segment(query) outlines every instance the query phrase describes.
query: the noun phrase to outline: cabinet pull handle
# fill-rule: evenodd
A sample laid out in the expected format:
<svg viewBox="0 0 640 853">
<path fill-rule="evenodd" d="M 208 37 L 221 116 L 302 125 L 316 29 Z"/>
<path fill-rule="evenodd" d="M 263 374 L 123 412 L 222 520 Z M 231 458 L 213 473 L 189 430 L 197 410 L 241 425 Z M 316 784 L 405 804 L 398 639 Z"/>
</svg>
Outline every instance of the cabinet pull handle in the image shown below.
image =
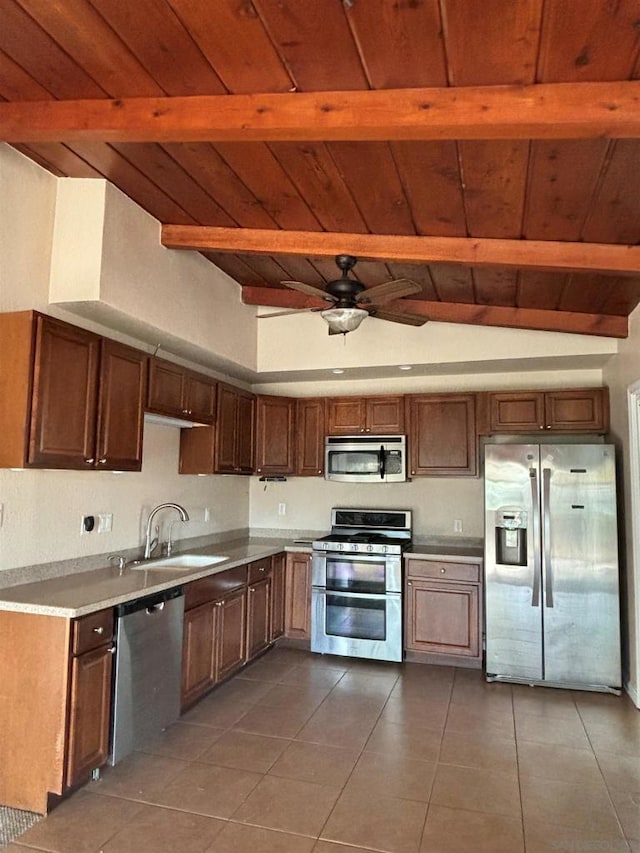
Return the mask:
<svg viewBox="0 0 640 853">
<path fill-rule="evenodd" d="M 104 627 L 102 626 L 98 627 L 93 628 L 93 632 L 94 632 L 99 635 L 102 635 L 104 632 Z"/>
<path fill-rule="evenodd" d="M 92 458 L 85 458 L 84 460 L 86 464 L 92 464 L 95 462 L 95 458 L 91 457 Z"/>
</svg>

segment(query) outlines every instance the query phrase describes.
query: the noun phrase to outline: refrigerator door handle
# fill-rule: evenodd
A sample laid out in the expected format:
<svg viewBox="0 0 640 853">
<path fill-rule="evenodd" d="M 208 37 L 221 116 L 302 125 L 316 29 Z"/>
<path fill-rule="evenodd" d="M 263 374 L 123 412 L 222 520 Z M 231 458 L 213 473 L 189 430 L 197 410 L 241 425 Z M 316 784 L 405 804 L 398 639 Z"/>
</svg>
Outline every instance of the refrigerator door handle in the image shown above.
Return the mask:
<svg viewBox="0 0 640 853">
<path fill-rule="evenodd" d="M 551 469 L 546 467 L 543 471 L 543 489 L 542 493 L 543 513 L 544 566 L 545 578 L 545 607 L 550 608 L 554 607 L 553 599 L 552 578 L 551 553 L 551 544 L 550 540 L 551 534 L 550 511 L 549 503 L 550 499 L 550 491 Z"/>
<path fill-rule="evenodd" d="M 540 525 L 538 495 L 537 471 L 534 467 L 529 469 L 533 518 L 534 546 L 534 574 L 532 588 L 532 594 L 531 607 L 540 607 L 540 586 L 541 570 L 539 549 L 535 543 L 538 543 L 540 539 Z"/>
</svg>

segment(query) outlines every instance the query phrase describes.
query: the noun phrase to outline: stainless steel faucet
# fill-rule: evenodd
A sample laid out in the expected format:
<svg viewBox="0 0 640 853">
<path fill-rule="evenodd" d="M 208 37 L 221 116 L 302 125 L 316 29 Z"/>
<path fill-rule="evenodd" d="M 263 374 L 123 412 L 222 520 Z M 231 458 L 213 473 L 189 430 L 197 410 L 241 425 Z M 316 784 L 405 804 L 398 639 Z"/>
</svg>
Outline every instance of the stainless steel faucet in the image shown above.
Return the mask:
<svg viewBox="0 0 640 853">
<path fill-rule="evenodd" d="M 186 510 L 179 504 L 171 502 L 166 502 L 155 507 L 150 513 L 148 519 L 146 528 L 145 541 L 144 559 L 151 558 L 151 553 L 158 543 L 159 526 L 155 527 L 156 535 L 152 540 L 152 523 L 154 518 L 157 513 L 165 509 L 174 509 L 179 513 L 181 522 L 185 522 L 189 521 L 189 516 Z"/>
</svg>

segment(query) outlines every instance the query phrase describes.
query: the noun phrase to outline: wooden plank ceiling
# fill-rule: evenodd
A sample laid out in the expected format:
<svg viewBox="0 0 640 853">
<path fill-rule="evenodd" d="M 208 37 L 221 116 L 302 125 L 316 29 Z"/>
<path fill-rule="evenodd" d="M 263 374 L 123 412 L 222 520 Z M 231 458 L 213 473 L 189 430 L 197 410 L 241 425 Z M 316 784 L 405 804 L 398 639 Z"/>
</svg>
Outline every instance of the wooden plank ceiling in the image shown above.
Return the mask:
<svg viewBox="0 0 640 853">
<path fill-rule="evenodd" d="M 310 306 L 309 298 L 280 287 L 282 279 L 297 279 L 318 286 L 336 277 L 333 254 L 359 253 L 356 275 L 368 287 L 394 277 L 412 277 L 424 288 L 403 306 L 444 321 L 624 336 L 628 316 L 640 301 L 640 267 L 635 250 L 625 256 L 619 247 L 640 244 L 640 94 L 635 84 L 598 90 L 587 85 L 640 80 L 640 6 L 633 0 L 224 0 L 0 0 L 0 97 L 15 106 L 0 104 L 0 136 L 58 176 L 106 178 L 167 226 L 212 226 L 204 243 L 202 233 L 183 228 L 181 246 L 195 246 L 242 285 L 245 302 L 296 307 Z M 224 96 L 233 130 L 189 135 L 177 118 L 179 103 L 205 109 L 198 96 Z M 109 110 L 127 116 L 139 106 L 151 110 L 141 132 L 104 130 L 97 118 L 110 98 Z M 421 134 L 402 125 L 404 105 L 416 96 L 428 126 L 430 110 L 446 130 Z M 280 95 L 262 122 L 243 123 L 244 94 Z M 360 93 L 387 90 L 385 121 L 372 106 L 367 132 L 362 107 L 350 107 Z M 314 93 L 332 93 L 326 103 L 311 99 L 320 118 L 304 109 L 295 132 L 274 126 Z M 491 87 L 477 95 L 497 110 L 478 120 L 470 87 Z M 394 240 L 370 242 L 374 236 L 435 238 L 412 243 L 413 253 L 397 249 Z M 328 123 L 350 119 L 348 136 L 327 129 Z M 594 93 L 596 104 L 580 126 L 575 120 Z M 162 134 L 155 125 L 165 116 L 175 132 Z M 524 119 L 529 93 L 539 96 Z M 284 232 L 297 232 L 293 250 Z M 534 240 L 550 244 L 537 253 Z"/>
</svg>

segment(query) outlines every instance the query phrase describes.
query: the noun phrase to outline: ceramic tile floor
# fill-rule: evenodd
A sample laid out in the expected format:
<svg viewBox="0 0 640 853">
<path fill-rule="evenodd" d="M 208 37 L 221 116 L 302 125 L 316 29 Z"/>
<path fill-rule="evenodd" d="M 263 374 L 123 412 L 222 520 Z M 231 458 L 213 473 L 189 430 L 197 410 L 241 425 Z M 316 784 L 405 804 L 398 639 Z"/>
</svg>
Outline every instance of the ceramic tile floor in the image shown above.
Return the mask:
<svg viewBox="0 0 640 853">
<path fill-rule="evenodd" d="M 640 714 L 625 697 L 485 683 L 479 671 L 410 664 L 399 665 L 323 657 L 288 648 L 276 648 L 210 695 L 153 743 L 85 787 L 6 849 L 15 853 L 33 850 L 61 853 L 331 853 L 525 853 L 560 851 L 640 851 Z"/>
</svg>

